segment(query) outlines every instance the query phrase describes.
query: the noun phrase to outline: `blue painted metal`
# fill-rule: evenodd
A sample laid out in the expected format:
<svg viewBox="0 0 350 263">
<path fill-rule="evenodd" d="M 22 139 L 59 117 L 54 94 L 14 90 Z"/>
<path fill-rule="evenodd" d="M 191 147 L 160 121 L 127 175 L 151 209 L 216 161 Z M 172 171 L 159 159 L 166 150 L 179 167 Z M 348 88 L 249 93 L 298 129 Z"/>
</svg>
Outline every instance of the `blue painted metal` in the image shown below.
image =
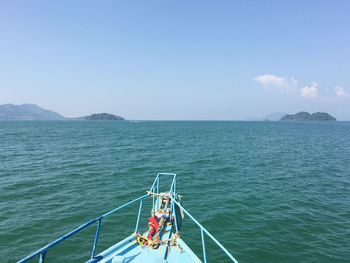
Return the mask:
<svg viewBox="0 0 350 263">
<path fill-rule="evenodd" d="M 174 190 L 174 186 L 176 179 L 176 175 L 174 175 L 173 180 L 171 184 L 170 190 L 170 194 L 173 194 Z"/>
<path fill-rule="evenodd" d="M 73 235 L 79 232 L 100 219 L 106 217 L 115 212 L 136 202 L 149 196 L 150 195 L 144 195 L 129 202 L 105 214 L 98 218 L 90 220 L 72 231 L 64 235 L 52 242 L 38 250 L 32 253 L 26 257 L 17 262 L 18 263 L 22 263 L 26 262 L 31 259 L 40 254 L 47 251 L 50 248 L 54 246 L 68 238 Z"/>
<path fill-rule="evenodd" d="M 70 232 L 57 239 L 51 243 L 50 243 L 42 248 L 32 253 L 26 257 L 17 262 L 18 263 L 22 263 L 26 262 L 31 259 L 40 254 L 47 251 L 50 248 L 61 242 L 80 231 L 90 225 L 97 221 L 96 219 L 93 219 L 89 221 Z"/>
<path fill-rule="evenodd" d="M 203 229 L 201 229 L 201 235 L 202 245 L 203 253 L 204 263 L 207 263 L 206 254 L 205 243 Z"/>
<path fill-rule="evenodd" d="M 152 216 L 154 216 L 156 210 L 155 207 L 155 197 L 153 194 L 152 201 Z M 154 186 L 152 189 L 152 192 L 154 192 L 155 188 Z"/>
<path fill-rule="evenodd" d="M 160 177 L 160 176 L 157 176 L 156 191 L 152 191 L 155 192 L 158 194 L 159 194 Z M 154 207 L 154 211 L 153 209 L 154 212 L 160 208 L 158 207 Z M 155 201 L 155 196 L 153 196 L 153 201 Z M 156 204 L 159 205 L 159 202 Z M 154 214 L 153 215 L 154 217 Z"/>
<path fill-rule="evenodd" d="M 114 262 L 143 263 L 150 263 L 148 262 L 157 263 L 180 263 L 178 262 L 187 263 L 203 263 L 193 252 L 188 246 L 184 245 L 181 239 L 178 240 L 179 245 L 184 249 L 183 253 L 177 246 L 171 246 L 169 251 L 167 245 L 162 245 L 157 249 L 153 249 L 147 246 L 141 246 L 135 243 L 135 235 L 131 235 L 106 251 L 102 252 L 96 256 L 96 259 L 100 258 L 100 260 L 91 261 L 88 263 L 110 263 Z M 161 239 L 166 239 L 169 237 L 165 234 Z M 170 226 L 166 229 L 168 234 L 170 231 Z M 142 234 L 147 236 L 147 233 Z M 167 256 L 167 251 L 170 253 Z"/>
<path fill-rule="evenodd" d="M 220 242 L 215 239 L 198 221 L 178 202 L 172 197 L 170 197 L 174 203 L 178 205 L 186 214 L 187 215 L 191 218 L 193 222 L 211 238 L 225 253 L 233 262 L 238 263 L 238 261 L 228 252 L 226 248 L 222 246 Z"/>
<path fill-rule="evenodd" d="M 95 257 L 95 253 L 97 245 L 98 238 L 100 230 L 101 222 L 102 218 L 100 218 L 99 217 L 98 222 L 95 238 L 93 248 L 91 256 L 91 259 Z"/>
<path fill-rule="evenodd" d="M 138 213 L 137 221 L 135 229 L 135 233 L 138 233 L 139 222 L 142 209 L 143 203 L 143 199 L 140 200 L 140 205 Z"/>
<path fill-rule="evenodd" d="M 44 252 L 41 254 L 40 253 L 39 263 L 44 263 L 46 254 L 46 251 Z"/>
<path fill-rule="evenodd" d="M 38 250 L 32 253 L 26 257 L 18 261 L 17 263 L 23 263 L 39 255 L 39 262 L 44 263 L 46 254 L 49 249 L 54 246 L 91 225 L 97 222 L 97 228 L 90 260 L 88 262 L 106 262 L 107 258 L 117 254 L 120 249 L 122 249 L 121 253 L 125 256 L 128 255 L 129 250 L 147 257 L 157 257 L 158 253 L 153 253 L 154 250 L 140 250 L 140 246 L 134 247 L 134 243 L 130 242 L 136 236 L 130 236 L 124 240 L 113 246 L 95 257 L 95 255 L 102 219 L 130 205 L 140 201 L 140 205 L 135 228 L 135 232 L 138 233 L 140 218 L 143 205 L 143 200 L 150 196 L 147 194 L 133 200 L 108 212 L 97 218 L 89 221 Z M 238 261 L 195 219 L 193 217 L 186 209 L 184 209 L 178 200 L 178 196 L 176 192 L 176 174 L 170 173 L 158 173 L 154 181 L 150 191 L 160 193 L 159 184 L 161 176 L 173 176 L 169 192 L 169 196 L 172 200 L 171 205 L 171 210 L 174 216 L 176 232 L 178 232 L 177 221 L 176 217 L 173 213 L 175 213 L 175 203 L 186 214 L 187 214 L 192 221 L 200 228 L 201 232 L 202 243 L 204 262 L 205 263 L 207 262 L 206 255 L 206 251 L 204 237 L 204 233 L 208 235 L 225 253 L 233 262 L 238 263 Z M 173 253 L 177 255 L 172 258 L 167 256 L 168 248 L 165 249 L 165 257 L 168 261 L 166 262 L 177 262 L 175 258 L 183 258 L 183 262 L 201 262 L 198 258 L 184 242 L 180 239 L 177 239 L 178 243 L 185 251 L 185 253 L 180 253 L 180 249 L 176 250 L 172 249 Z M 169 238 L 172 234 L 171 229 L 170 225 L 166 236 Z M 153 213 L 155 208 L 154 197 L 153 195 Z M 142 260 L 136 260 L 136 262 L 146 262 Z"/>
<path fill-rule="evenodd" d="M 158 173 L 150 189 L 151 192 L 154 187 L 159 177 L 160 173 Z"/>
<path fill-rule="evenodd" d="M 159 189 L 160 179 L 158 176 L 157 184 L 157 188 L 155 189 L 157 189 L 156 193 L 159 194 Z"/>
</svg>

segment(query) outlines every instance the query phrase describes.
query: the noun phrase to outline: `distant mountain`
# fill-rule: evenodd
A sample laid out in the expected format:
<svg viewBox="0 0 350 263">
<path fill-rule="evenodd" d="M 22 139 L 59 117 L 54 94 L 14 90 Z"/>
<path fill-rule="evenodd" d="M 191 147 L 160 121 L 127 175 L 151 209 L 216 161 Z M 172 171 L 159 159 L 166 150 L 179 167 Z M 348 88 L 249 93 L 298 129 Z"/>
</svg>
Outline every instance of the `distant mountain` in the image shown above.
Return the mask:
<svg viewBox="0 0 350 263">
<path fill-rule="evenodd" d="M 44 109 L 34 104 L 24 104 L 20 105 L 6 104 L 2 104 L 4 105 L 0 105 L 0 120 L 61 120 L 65 119 L 63 116 L 53 111 Z"/>
<path fill-rule="evenodd" d="M 98 114 L 93 114 L 89 116 L 83 117 L 83 119 L 88 120 L 125 120 L 125 119 L 119 116 L 113 115 L 114 114 L 102 113 L 96 113 Z"/>
<path fill-rule="evenodd" d="M 267 120 L 272 121 L 277 121 L 281 119 L 285 114 L 286 116 L 286 113 L 274 112 L 276 113 L 272 113 L 263 117 L 257 118 L 250 118 L 246 120 L 249 121 L 263 121 Z"/>
<path fill-rule="evenodd" d="M 34 104 L 26 104 L 18 105 L 8 104 L 0 105 L 0 120 L 124 120 L 124 118 L 116 115 L 105 113 L 101 113 L 93 114 L 89 116 L 80 117 L 76 118 L 67 118 L 55 112 L 50 110 L 44 109 Z"/>
<path fill-rule="evenodd" d="M 311 114 L 307 112 L 299 112 L 295 114 L 288 114 L 284 116 L 279 120 L 284 121 L 336 121 L 336 118 L 335 118 L 329 114 L 324 112 L 318 112 Z"/>
<path fill-rule="evenodd" d="M 276 113 L 272 113 L 264 117 L 263 116 L 263 120 L 277 121 L 281 119 L 285 114 L 286 116 L 286 113 L 274 112 Z"/>
</svg>

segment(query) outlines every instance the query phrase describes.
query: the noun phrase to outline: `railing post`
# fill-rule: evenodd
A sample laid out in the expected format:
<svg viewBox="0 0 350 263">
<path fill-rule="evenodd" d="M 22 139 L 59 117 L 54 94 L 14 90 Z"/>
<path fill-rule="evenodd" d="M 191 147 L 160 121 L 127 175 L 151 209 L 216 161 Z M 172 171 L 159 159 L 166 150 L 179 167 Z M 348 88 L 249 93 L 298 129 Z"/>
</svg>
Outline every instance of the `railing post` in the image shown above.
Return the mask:
<svg viewBox="0 0 350 263">
<path fill-rule="evenodd" d="M 138 231 L 139 221 L 140 217 L 143 204 L 143 199 L 140 200 L 140 205 L 138 213 L 137 221 L 135 229 L 135 233 L 139 232 Z"/>
<path fill-rule="evenodd" d="M 153 195 L 152 198 L 152 216 L 154 216 L 155 212 L 155 195 Z M 153 194 L 155 190 L 155 185 L 152 189 Z"/>
<path fill-rule="evenodd" d="M 201 235 L 202 243 L 203 253 L 204 263 L 207 263 L 206 256 L 206 251 L 205 247 L 204 234 L 202 227 L 201 230 Z"/>
<path fill-rule="evenodd" d="M 157 183 L 157 194 L 159 194 L 159 182 L 160 178 L 158 176 Z"/>
<path fill-rule="evenodd" d="M 159 193 L 159 185 L 160 175 L 157 180 L 157 182 L 155 188 L 156 191 L 153 192 L 156 192 L 158 195 Z M 158 201 L 158 206 L 159 206 L 160 202 L 159 201 L 161 198 L 158 196 L 156 197 Z M 157 210 L 161 207 L 155 207 L 154 208 L 154 213 L 157 208 Z"/>
<path fill-rule="evenodd" d="M 39 263 L 44 263 L 46 254 L 47 251 L 44 251 L 44 252 L 40 254 Z"/>
<path fill-rule="evenodd" d="M 98 238 L 100 229 L 101 223 L 102 218 L 100 218 L 99 217 L 98 222 L 95 238 L 93 248 L 91 256 L 91 260 L 92 259 L 95 257 L 95 253 L 97 245 Z"/>
<path fill-rule="evenodd" d="M 92 257 L 94 257 L 97 244 L 98 237 L 101 224 L 101 220 L 105 217 L 106 217 L 113 213 L 138 201 L 148 197 L 150 195 L 146 194 L 142 196 L 131 201 L 112 210 L 99 217 L 100 218 L 93 219 L 76 228 L 70 232 L 62 236 L 50 243 L 36 251 L 32 253 L 18 261 L 16 262 L 19 263 L 24 263 L 32 259 L 37 256 L 40 256 L 40 262 L 44 263 L 45 256 L 47 252 L 50 248 L 55 246 L 65 240 L 69 238 L 73 235 L 81 231 L 82 230 L 98 221 L 98 224 L 95 238 L 94 245 L 92 253 Z"/>
<path fill-rule="evenodd" d="M 238 262 L 227 250 L 219 241 L 214 238 L 216 237 L 214 237 L 191 215 L 182 205 L 171 196 L 172 201 L 181 208 L 184 213 L 200 228 L 203 233 L 206 233 L 216 244 L 216 245 L 220 247 L 224 252 L 233 262 L 238 263 Z"/>
</svg>

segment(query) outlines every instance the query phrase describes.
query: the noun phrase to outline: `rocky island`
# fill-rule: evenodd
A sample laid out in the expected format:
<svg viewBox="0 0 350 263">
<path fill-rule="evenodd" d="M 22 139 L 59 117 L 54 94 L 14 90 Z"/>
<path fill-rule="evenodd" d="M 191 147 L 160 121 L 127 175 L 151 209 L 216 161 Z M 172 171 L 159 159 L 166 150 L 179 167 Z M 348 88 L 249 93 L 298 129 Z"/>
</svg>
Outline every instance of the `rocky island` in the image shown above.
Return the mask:
<svg viewBox="0 0 350 263">
<path fill-rule="evenodd" d="M 89 116 L 84 117 L 85 120 L 125 120 L 125 119 L 119 116 L 113 115 L 114 114 L 102 113 L 96 113 L 98 114 L 93 114 Z"/>
<path fill-rule="evenodd" d="M 325 112 L 318 112 L 310 114 L 311 113 L 305 112 L 299 112 L 295 114 L 287 114 L 280 119 L 280 121 L 336 121 L 336 118 Z"/>
</svg>

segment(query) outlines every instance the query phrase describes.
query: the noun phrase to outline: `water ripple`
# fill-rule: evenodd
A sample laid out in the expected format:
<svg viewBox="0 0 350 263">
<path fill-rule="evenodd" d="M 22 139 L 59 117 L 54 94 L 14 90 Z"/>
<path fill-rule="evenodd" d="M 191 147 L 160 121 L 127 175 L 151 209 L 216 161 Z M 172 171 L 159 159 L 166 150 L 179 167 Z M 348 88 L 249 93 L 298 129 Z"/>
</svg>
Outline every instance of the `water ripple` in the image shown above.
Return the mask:
<svg viewBox="0 0 350 263">
<path fill-rule="evenodd" d="M 183 204 L 241 262 L 349 262 L 350 251 L 350 123 L 336 123 L 222 122 L 53 122 L 21 122 L 1 121 L 0 126 L 0 244 L 3 262 L 13 262 L 81 224 L 145 193 L 153 181 L 155 174 L 161 171 L 178 173 L 178 191 L 184 195 Z M 62 244 L 48 254 L 48 260 L 59 262 L 81 262 L 89 256 L 95 228 L 83 232 L 66 244 Z M 119 215 L 106 219 L 101 230 L 101 238 L 98 249 L 106 248 L 133 231 L 132 227 L 117 228 L 137 215 L 136 205 Z M 187 217 L 181 236 L 201 255 L 200 233 Z M 209 262 L 226 262 L 226 259 L 207 237 Z M 143 224 L 145 228 L 149 211 L 144 211 Z"/>
</svg>

